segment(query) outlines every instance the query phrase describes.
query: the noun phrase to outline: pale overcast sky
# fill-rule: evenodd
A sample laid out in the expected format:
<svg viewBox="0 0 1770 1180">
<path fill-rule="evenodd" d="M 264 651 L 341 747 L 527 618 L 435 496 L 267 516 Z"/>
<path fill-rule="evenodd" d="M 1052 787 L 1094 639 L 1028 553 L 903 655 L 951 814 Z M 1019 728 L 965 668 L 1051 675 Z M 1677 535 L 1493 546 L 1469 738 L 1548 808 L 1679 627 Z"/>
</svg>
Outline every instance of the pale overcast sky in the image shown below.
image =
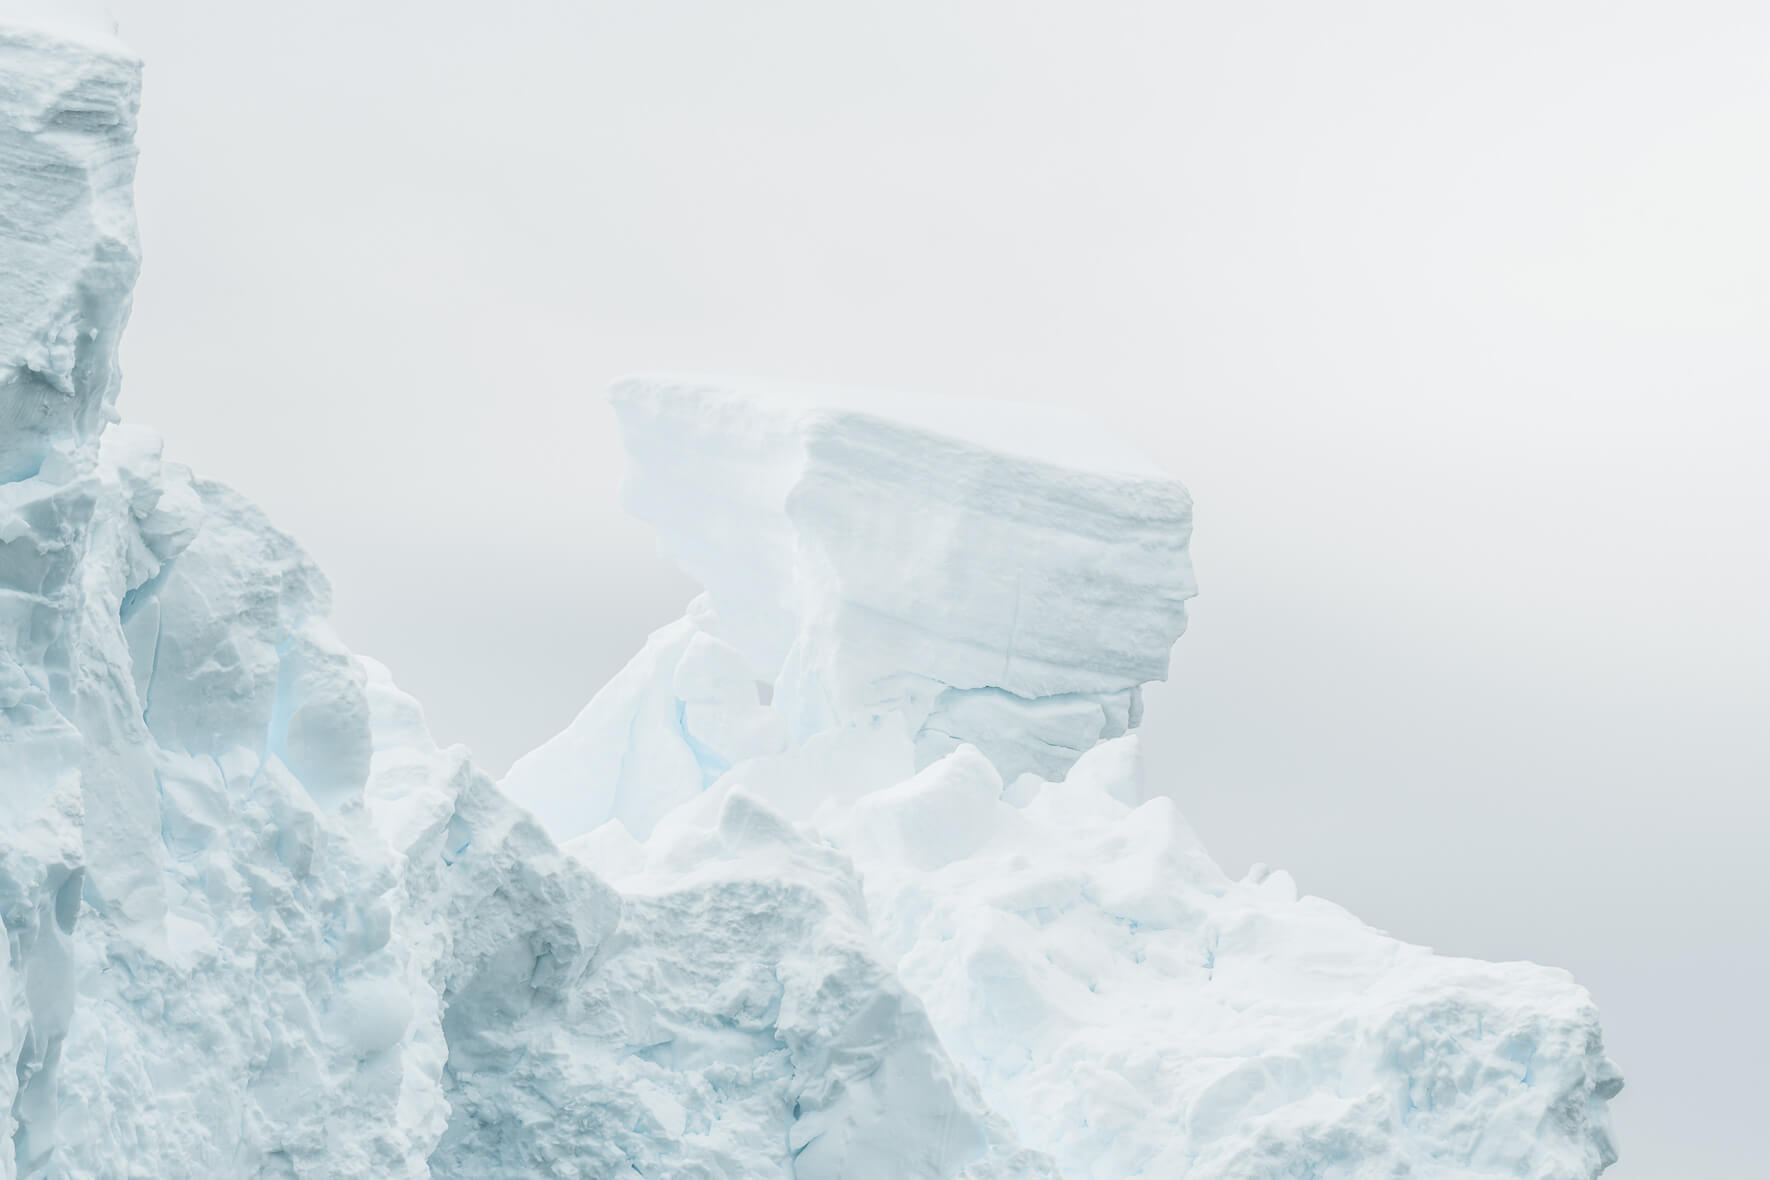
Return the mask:
<svg viewBox="0 0 1770 1180">
<path fill-rule="evenodd" d="M 1563 964 L 1593 991 L 1629 1086 L 1614 1105 L 1625 1180 L 1762 1176 L 1770 749 L 1770 409 L 1770 8 L 1760 3 L 764 3 L 235 3 L 121 0 L 108 8 L 148 62 L 138 192 L 146 260 L 125 352 L 124 416 L 162 429 L 172 455 L 245 491 L 306 543 L 334 579 L 339 631 L 424 699 L 439 737 L 468 743 L 494 771 L 565 724 L 604 679 L 694 592 L 615 502 L 622 459 L 600 390 L 617 374 L 648 369 L 734 372 L 1082 407 L 1139 443 L 1194 491 L 1201 599 L 1145 724 L 1153 784 L 1176 795 L 1227 869 L 1266 860 L 1381 927 L 1450 952 Z"/>
</svg>

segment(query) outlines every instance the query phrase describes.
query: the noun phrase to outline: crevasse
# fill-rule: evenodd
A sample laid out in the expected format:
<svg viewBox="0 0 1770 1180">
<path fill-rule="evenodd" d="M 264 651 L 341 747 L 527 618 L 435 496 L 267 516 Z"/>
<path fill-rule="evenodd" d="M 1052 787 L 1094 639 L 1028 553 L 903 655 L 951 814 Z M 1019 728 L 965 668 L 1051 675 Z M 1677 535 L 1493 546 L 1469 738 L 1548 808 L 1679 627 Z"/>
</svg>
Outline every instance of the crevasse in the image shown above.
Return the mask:
<svg viewBox="0 0 1770 1180">
<path fill-rule="evenodd" d="M 326 623 L 329 586 L 298 545 L 238 494 L 167 460 L 156 435 L 116 420 L 116 361 L 138 258 L 130 195 L 140 66 L 120 45 L 0 23 L 0 908 L 9 942 L 0 980 L 4 1176 L 1121 1178 L 1595 1177 L 1613 1159 L 1606 1104 L 1621 1086 L 1587 994 L 1554 969 L 1443 958 L 1383 936 L 1275 873 L 1228 880 L 1168 800 L 1143 790 L 1137 749 L 1141 684 L 1163 677 L 1193 589 L 1186 490 L 1086 422 L 1007 407 L 698 378 L 630 379 L 611 399 L 631 459 L 626 500 L 707 592 L 650 641 L 569 727 L 494 783 L 458 748 L 441 750 L 384 668 L 345 649 Z"/>
</svg>

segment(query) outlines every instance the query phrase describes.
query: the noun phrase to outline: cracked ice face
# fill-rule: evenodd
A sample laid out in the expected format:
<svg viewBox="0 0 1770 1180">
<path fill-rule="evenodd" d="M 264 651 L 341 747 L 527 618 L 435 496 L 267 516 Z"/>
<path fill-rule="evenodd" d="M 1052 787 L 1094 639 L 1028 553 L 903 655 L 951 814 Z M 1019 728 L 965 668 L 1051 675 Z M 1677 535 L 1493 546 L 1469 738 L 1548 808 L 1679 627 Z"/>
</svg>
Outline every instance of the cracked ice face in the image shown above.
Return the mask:
<svg viewBox="0 0 1770 1180">
<path fill-rule="evenodd" d="M 0 287 L 0 482 L 33 474 L 57 439 L 94 436 L 108 419 L 119 385 L 115 355 L 139 265 L 131 187 L 137 154 L 133 141 L 139 90 L 140 63 L 119 48 L 72 42 L 19 29 L 0 39 L 0 152 L 0 268 L 6 272 Z"/>
</svg>

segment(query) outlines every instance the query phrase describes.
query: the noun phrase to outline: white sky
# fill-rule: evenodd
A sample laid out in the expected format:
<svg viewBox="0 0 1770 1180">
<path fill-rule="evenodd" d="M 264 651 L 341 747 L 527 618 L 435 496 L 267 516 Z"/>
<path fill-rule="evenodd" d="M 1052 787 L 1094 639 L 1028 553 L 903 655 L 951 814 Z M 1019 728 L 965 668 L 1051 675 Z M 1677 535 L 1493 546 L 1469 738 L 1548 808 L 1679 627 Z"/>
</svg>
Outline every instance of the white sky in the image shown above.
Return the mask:
<svg viewBox="0 0 1770 1180">
<path fill-rule="evenodd" d="M 1565 964 L 1594 992 L 1630 1084 L 1615 1106 L 1625 1179 L 1759 1176 L 1770 942 L 1763 848 L 1770 819 L 1770 491 L 1770 7 L 1757 3 L 852 4 L 317 2 L 278 5 L 123 0 L 109 7 L 148 64 L 138 194 L 147 260 L 125 349 L 124 415 L 164 430 L 173 455 L 246 491 L 308 545 L 335 581 L 339 630 L 424 699 L 440 737 L 468 742 L 494 770 L 553 733 L 692 591 L 615 504 L 621 461 L 601 387 L 634 369 L 736 372 L 1069 405 L 1094 413 L 1192 486 L 1203 597 L 1145 724 L 1153 781 L 1177 796 L 1227 869 L 1263 859 L 1395 934 L 1455 952 Z"/>
</svg>

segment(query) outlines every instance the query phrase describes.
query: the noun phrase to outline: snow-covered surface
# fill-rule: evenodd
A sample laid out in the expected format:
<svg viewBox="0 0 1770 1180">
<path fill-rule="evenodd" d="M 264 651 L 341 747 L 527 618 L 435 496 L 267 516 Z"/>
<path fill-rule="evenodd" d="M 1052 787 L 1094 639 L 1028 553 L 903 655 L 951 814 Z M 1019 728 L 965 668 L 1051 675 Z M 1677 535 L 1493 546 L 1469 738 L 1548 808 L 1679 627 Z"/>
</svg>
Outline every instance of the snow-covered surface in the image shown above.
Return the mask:
<svg viewBox="0 0 1770 1180">
<path fill-rule="evenodd" d="M 494 785 L 460 749 L 441 750 L 384 668 L 345 649 L 326 623 L 328 585 L 299 547 L 237 494 L 166 460 L 151 431 L 108 421 L 137 254 L 128 194 L 139 65 L 110 42 L 0 26 L 0 907 L 9 943 L 0 971 L 0 1104 L 11 1141 L 0 1176 L 1067 1178 L 1593 1177 L 1612 1157 L 1605 1104 L 1620 1086 L 1587 995 L 1558 970 L 1441 958 L 1373 931 L 1274 872 L 1227 880 L 1166 798 L 1148 798 L 1139 777 L 1137 686 L 1163 674 L 1192 589 L 1186 491 L 1089 427 L 1012 409 L 680 378 L 624 382 L 614 400 L 633 457 L 630 502 L 709 592 L 650 642 L 569 729 Z"/>
</svg>

